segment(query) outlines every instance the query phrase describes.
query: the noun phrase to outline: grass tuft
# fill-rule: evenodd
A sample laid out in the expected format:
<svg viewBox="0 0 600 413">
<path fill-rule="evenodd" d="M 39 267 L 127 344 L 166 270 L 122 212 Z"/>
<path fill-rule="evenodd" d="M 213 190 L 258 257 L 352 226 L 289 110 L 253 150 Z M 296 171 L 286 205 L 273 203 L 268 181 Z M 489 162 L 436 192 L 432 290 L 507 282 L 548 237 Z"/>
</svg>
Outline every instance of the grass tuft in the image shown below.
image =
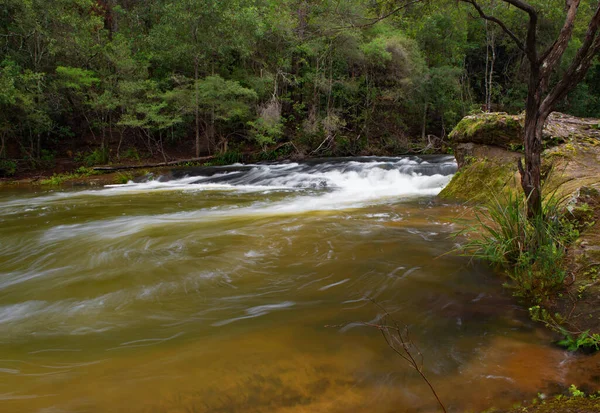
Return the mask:
<svg viewBox="0 0 600 413">
<path fill-rule="evenodd" d="M 509 192 L 499 195 L 495 195 L 486 206 L 478 209 L 476 224 L 464 231 L 471 234 L 471 238 L 463 248 L 466 254 L 489 262 L 505 271 L 510 279 L 505 285 L 513 291 L 514 295 L 523 298 L 532 303 L 537 304 L 545 302 L 554 292 L 563 287 L 566 274 L 563 264 L 567 245 L 576 239 L 579 234 L 574 224 L 565 218 L 561 207 L 561 203 L 555 193 L 550 195 L 544 200 L 542 216 L 528 219 L 526 211 L 526 199 L 521 195 Z"/>
</svg>

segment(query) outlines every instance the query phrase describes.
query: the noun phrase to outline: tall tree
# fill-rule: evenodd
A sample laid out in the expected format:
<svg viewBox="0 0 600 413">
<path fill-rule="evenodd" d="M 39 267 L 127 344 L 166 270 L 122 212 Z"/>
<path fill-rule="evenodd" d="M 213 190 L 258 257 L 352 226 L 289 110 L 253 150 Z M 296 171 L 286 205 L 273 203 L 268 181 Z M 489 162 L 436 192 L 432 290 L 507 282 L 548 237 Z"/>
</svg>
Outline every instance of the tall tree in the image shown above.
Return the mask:
<svg viewBox="0 0 600 413">
<path fill-rule="evenodd" d="M 459 0 L 470 5 L 476 10 L 480 17 L 497 25 L 511 38 L 527 59 L 529 66 L 529 74 L 524 133 L 525 163 L 519 162 L 519 169 L 521 176 L 521 185 L 527 197 L 528 216 L 542 216 L 541 169 L 542 131 L 547 118 L 559 102 L 583 80 L 595 57 L 600 50 L 600 2 L 595 6 L 595 10 L 587 24 L 587 29 L 582 43 L 567 69 L 556 83 L 551 86 L 551 79 L 559 67 L 562 58 L 570 43 L 575 27 L 577 14 L 580 8 L 581 0 L 566 0 L 564 22 L 555 40 L 545 50 L 538 38 L 538 33 L 541 19 L 538 9 L 529 3 L 519 0 L 500 0 L 528 15 L 528 23 L 524 40 L 511 29 L 506 21 L 496 17 L 488 6 L 495 1 L 482 2 L 475 0 Z"/>
</svg>

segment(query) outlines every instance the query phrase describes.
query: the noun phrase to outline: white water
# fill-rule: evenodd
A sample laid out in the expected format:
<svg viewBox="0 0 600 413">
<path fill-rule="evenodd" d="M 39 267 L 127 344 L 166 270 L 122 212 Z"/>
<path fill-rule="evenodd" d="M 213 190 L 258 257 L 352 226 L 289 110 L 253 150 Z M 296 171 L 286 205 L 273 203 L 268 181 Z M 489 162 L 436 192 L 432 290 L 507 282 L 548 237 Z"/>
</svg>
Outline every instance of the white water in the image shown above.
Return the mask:
<svg viewBox="0 0 600 413">
<path fill-rule="evenodd" d="M 446 158 L 437 158 L 438 163 L 432 164 L 417 158 L 392 158 L 386 161 L 366 159 L 362 161 L 330 162 L 312 165 L 294 163 L 267 165 L 250 165 L 227 171 L 216 169 L 217 173 L 207 176 L 188 176 L 171 179 L 164 177 L 136 183 L 132 182 L 122 185 L 108 185 L 104 190 L 59 193 L 36 199 L 37 203 L 72 197 L 91 196 L 131 195 L 161 191 L 179 191 L 190 192 L 213 191 L 254 192 L 291 192 L 291 196 L 278 201 L 261 201 L 245 207 L 233 206 L 146 216 L 125 217 L 83 224 L 55 226 L 42 237 L 46 241 L 55 241 L 74 237 L 95 235 L 104 238 L 118 238 L 128 236 L 152 227 L 168 224 L 186 224 L 245 216 L 259 216 L 297 214 L 314 211 L 326 211 L 359 208 L 369 205 L 438 194 L 449 181 L 456 167 L 453 160 Z M 215 169 L 189 171 L 193 173 L 207 174 Z"/>
</svg>

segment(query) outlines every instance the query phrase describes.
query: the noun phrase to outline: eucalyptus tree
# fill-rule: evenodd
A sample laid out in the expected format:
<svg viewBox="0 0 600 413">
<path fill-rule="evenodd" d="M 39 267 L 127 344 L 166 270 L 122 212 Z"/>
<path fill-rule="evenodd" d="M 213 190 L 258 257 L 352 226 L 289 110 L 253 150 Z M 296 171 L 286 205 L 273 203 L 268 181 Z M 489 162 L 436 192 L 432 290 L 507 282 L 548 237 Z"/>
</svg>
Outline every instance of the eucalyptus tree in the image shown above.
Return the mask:
<svg viewBox="0 0 600 413">
<path fill-rule="evenodd" d="M 518 165 L 521 176 L 521 184 L 527 198 L 528 216 L 533 217 L 542 215 L 541 165 L 542 137 L 543 127 L 548 117 L 558 104 L 583 80 L 595 57 L 600 50 L 600 2 L 593 2 L 581 7 L 581 0 L 568 0 L 563 4 L 563 25 L 553 39 L 540 39 L 539 33 L 543 15 L 543 4 L 518 0 L 500 0 L 509 7 L 513 8 L 527 17 L 524 34 L 511 27 L 510 22 L 496 15 L 490 7 L 496 1 L 459 0 L 470 5 L 482 19 L 494 23 L 509 36 L 523 54 L 529 65 L 529 73 L 524 132 L 525 164 L 519 161 Z M 555 78 L 562 59 L 567 50 L 576 30 L 576 23 L 585 25 L 586 29 L 577 51 L 568 64 L 566 70 Z M 578 14 L 584 14 L 585 22 L 577 21 Z M 552 2 L 554 13 L 558 8 L 558 2 Z"/>
</svg>

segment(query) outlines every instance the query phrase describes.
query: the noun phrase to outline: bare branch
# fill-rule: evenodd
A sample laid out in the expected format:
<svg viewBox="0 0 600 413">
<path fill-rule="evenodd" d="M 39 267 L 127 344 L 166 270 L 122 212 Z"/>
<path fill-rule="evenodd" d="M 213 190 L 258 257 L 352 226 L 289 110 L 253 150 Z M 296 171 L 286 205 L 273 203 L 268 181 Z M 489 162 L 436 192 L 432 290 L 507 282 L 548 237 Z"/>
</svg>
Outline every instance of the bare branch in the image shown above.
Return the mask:
<svg viewBox="0 0 600 413">
<path fill-rule="evenodd" d="M 382 324 L 368 323 L 363 324 L 378 329 L 381 333 L 388 346 L 398 355 L 403 359 L 408 362 L 409 366 L 416 370 L 419 375 L 428 386 L 436 399 L 442 411 L 447 413 L 447 410 L 439 397 L 432 384 L 428 379 L 423 371 L 423 356 L 418 348 L 410 338 L 408 326 L 401 328 L 398 323 L 381 304 L 377 303 L 373 298 L 368 299 L 384 313 Z M 419 362 L 415 356 L 415 352 L 420 360 Z"/>
<path fill-rule="evenodd" d="M 537 13 L 535 9 L 531 6 L 519 0 L 501 0 L 512 5 L 526 12 L 530 15 L 530 17 L 534 16 L 537 17 Z"/>
<path fill-rule="evenodd" d="M 481 18 L 492 22 L 498 25 L 505 33 L 509 35 L 516 44 L 519 49 L 525 53 L 527 53 L 524 43 L 500 20 L 493 16 L 487 15 L 483 10 L 479 4 L 474 0 L 458 0 L 466 3 L 471 4 L 479 14 Z"/>
<path fill-rule="evenodd" d="M 375 24 L 390 17 L 404 9 L 412 5 L 425 2 L 427 0 L 414 0 L 405 2 L 396 8 L 386 14 L 370 20 L 366 23 L 358 24 L 356 25 L 352 24 L 349 26 L 342 26 L 331 29 L 333 31 L 338 30 L 342 30 L 346 29 L 350 27 L 355 28 L 364 28 Z"/>
</svg>

